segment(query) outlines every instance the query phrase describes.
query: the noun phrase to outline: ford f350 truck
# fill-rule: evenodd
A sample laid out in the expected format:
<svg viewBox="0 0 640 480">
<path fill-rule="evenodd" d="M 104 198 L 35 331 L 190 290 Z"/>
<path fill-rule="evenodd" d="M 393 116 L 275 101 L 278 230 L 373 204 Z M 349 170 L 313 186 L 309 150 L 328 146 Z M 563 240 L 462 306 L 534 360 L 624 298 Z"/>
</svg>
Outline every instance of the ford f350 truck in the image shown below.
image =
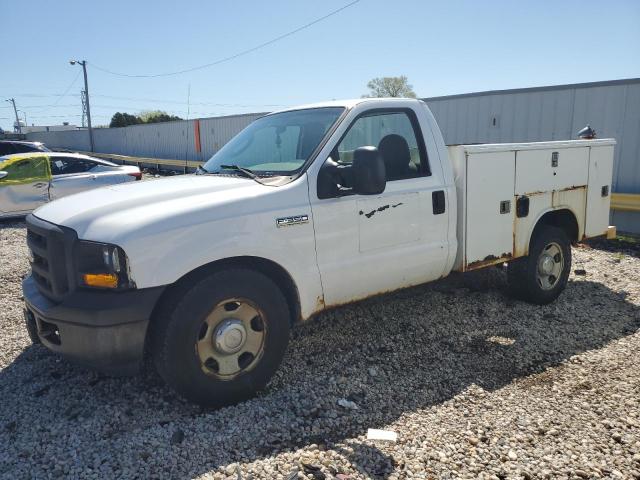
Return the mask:
<svg viewBox="0 0 640 480">
<path fill-rule="evenodd" d="M 133 374 L 149 357 L 166 383 L 189 400 L 206 405 L 225 405 L 248 398 L 266 385 L 284 356 L 291 326 L 326 309 L 375 295 L 439 279 L 454 271 L 464 272 L 507 262 L 508 281 L 514 296 L 539 305 L 553 301 L 565 288 L 571 267 L 571 243 L 613 232 L 608 224 L 614 140 L 603 139 L 528 143 L 447 146 L 426 103 L 411 99 L 361 99 L 309 105 L 267 115 L 250 124 L 193 174 L 146 182 L 106 187 L 64 198 L 43 206 L 27 218 L 27 240 L 31 255 L 31 273 L 23 282 L 27 328 L 33 340 L 80 363 L 113 374 Z"/>
</svg>

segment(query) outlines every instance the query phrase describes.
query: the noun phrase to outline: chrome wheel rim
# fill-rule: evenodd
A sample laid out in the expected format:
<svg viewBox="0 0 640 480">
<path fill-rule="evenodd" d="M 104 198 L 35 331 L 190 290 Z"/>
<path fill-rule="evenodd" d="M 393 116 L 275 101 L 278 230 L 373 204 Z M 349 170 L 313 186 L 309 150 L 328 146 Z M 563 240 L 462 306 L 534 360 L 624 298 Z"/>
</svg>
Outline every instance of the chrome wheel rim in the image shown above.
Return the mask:
<svg viewBox="0 0 640 480">
<path fill-rule="evenodd" d="M 206 374 L 214 376 L 224 380 L 231 380 L 241 374 L 255 367 L 263 355 L 266 336 L 266 325 L 263 314 L 258 307 L 248 300 L 239 298 L 231 298 L 218 303 L 202 323 L 196 343 L 196 350 L 202 369 Z"/>
<path fill-rule="evenodd" d="M 557 285 L 560 280 L 565 265 L 562 249 L 559 244 L 552 242 L 544 247 L 538 259 L 537 266 L 536 279 L 540 287 L 544 290 L 551 290 Z"/>
</svg>

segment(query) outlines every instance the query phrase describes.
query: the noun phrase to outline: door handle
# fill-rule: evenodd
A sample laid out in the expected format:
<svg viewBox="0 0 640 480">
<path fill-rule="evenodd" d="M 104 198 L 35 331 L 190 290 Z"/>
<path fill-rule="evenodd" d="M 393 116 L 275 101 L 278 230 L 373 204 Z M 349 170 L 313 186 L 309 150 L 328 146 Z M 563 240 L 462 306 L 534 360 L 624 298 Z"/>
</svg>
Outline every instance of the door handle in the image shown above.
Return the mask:
<svg viewBox="0 0 640 480">
<path fill-rule="evenodd" d="M 445 200 L 445 195 L 443 190 L 442 190 L 432 192 L 432 198 L 433 214 L 436 215 L 442 214 L 446 211 Z"/>
<path fill-rule="evenodd" d="M 48 183 L 39 182 L 32 185 L 36 188 L 43 188 L 49 185 L 48 184 Z"/>
</svg>

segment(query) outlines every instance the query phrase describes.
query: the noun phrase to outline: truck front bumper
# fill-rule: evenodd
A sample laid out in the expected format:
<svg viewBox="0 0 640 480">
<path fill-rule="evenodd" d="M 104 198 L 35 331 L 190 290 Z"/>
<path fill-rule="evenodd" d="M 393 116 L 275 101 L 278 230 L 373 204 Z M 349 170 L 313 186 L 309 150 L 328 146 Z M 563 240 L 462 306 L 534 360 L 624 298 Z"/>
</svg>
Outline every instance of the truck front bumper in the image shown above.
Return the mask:
<svg viewBox="0 0 640 480">
<path fill-rule="evenodd" d="M 112 375 L 131 375 L 138 372 L 142 364 L 146 332 L 153 309 L 164 289 L 160 287 L 122 292 L 108 292 L 76 291 L 72 293 L 60 303 L 55 303 L 40 293 L 32 277 L 28 276 L 22 283 L 25 305 L 25 318 L 30 337 L 35 342 L 40 342 L 49 349 L 62 355 L 75 363 Z"/>
</svg>

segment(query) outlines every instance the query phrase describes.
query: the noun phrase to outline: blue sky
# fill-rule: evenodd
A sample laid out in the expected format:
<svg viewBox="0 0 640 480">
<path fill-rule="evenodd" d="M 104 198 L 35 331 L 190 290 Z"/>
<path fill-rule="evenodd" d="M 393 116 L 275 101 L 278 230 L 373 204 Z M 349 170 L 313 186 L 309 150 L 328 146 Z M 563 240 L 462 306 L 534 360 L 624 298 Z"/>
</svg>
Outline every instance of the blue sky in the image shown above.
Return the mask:
<svg viewBox="0 0 640 480">
<path fill-rule="evenodd" d="M 640 1 L 476 1 L 362 0 L 328 19 L 262 49 L 220 65 L 186 74 L 159 78 L 125 78 L 104 73 L 90 64 L 128 74 L 152 74 L 184 69 L 211 62 L 252 47 L 305 24 L 347 4 L 350 0 L 190 1 L 31 1 L 0 0 L 2 58 L 0 80 L 0 99 L 15 97 L 19 109 L 27 113 L 28 124 L 59 124 L 65 121 L 80 124 L 81 67 L 68 65 L 70 57 L 89 60 L 89 86 L 94 124 L 107 124 L 115 110 L 135 113 L 147 109 L 161 109 L 186 117 L 189 87 L 191 118 L 207 116 L 272 110 L 285 106 L 337 98 L 358 97 L 367 92 L 366 84 L 372 77 L 407 75 L 418 96 L 433 96 L 488 90 L 640 77 Z M 10 129 L 14 118 L 9 102 L 0 101 L 0 127 Z"/>
</svg>

